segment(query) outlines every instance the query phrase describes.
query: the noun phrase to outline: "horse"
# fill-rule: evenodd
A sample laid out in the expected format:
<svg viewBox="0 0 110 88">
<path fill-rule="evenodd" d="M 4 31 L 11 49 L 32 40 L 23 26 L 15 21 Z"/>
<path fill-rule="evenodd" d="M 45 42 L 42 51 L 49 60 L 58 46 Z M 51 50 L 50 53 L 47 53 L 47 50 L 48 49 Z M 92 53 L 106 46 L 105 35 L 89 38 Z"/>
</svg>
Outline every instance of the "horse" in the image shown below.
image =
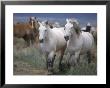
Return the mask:
<svg viewBox="0 0 110 88">
<path fill-rule="evenodd" d="M 65 30 L 61 28 L 55 28 L 51 29 L 48 23 L 48 21 L 46 22 L 38 23 L 40 24 L 39 31 L 39 37 L 40 47 L 43 52 L 44 54 L 45 52 L 46 60 L 46 65 L 47 63 L 46 67 L 47 65 L 48 74 L 53 74 L 53 66 L 57 51 L 58 52 L 60 52 L 60 56 L 59 67 L 60 71 L 62 68 L 62 64 L 61 64 L 63 57 L 66 47 L 67 42 L 66 41 L 64 38 L 64 32 L 61 30 Z"/>
<path fill-rule="evenodd" d="M 37 35 L 38 37 L 38 31 L 39 25 L 37 21 L 36 22 L 36 18 L 32 17 L 30 17 L 30 19 L 28 23 L 19 23 L 21 22 L 14 24 L 13 29 L 14 27 L 14 36 L 18 38 L 23 38 L 26 42 L 28 47 L 29 46 L 31 42 L 33 44 L 36 38 Z"/>
<path fill-rule="evenodd" d="M 97 44 L 97 28 L 95 27 L 91 27 L 91 29 L 90 33 L 93 35 L 96 46 Z"/>
<path fill-rule="evenodd" d="M 49 25 L 51 29 L 56 28 L 60 28 L 61 27 L 59 23 L 57 22 L 48 22 L 48 26 Z M 44 23 L 46 21 L 45 19 Z"/>
<path fill-rule="evenodd" d="M 96 27 L 94 27 L 89 23 L 87 23 L 86 27 L 82 27 L 81 30 L 82 31 L 91 33 L 93 35 L 96 46 L 97 44 L 97 31 Z"/>
<path fill-rule="evenodd" d="M 30 19 L 29 23 L 31 24 L 33 31 L 33 38 L 32 38 L 34 42 L 36 42 L 37 45 L 39 42 L 39 28 L 40 26 L 37 19 L 35 18 L 37 17 L 30 17 Z"/>
<path fill-rule="evenodd" d="M 70 58 L 68 60 L 68 65 L 75 65 L 79 62 L 80 58 L 80 55 L 86 53 L 87 53 L 88 57 L 89 57 L 88 59 L 88 63 L 90 63 L 92 58 L 91 57 L 91 50 L 93 49 L 94 45 L 94 39 L 91 33 L 87 32 L 84 32 L 80 30 L 79 23 L 77 20 L 78 19 L 72 18 L 70 19 L 66 19 L 66 23 L 67 22 L 64 29 L 65 31 L 65 35 L 64 37 L 67 42 L 68 40 L 67 47 L 67 52 L 71 53 L 70 54 Z M 75 61 L 72 63 L 70 63 L 70 59 L 71 60 Z"/>
<path fill-rule="evenodd" d="M 53 27 L 60 28 L 61 27 L 59 23 L 60 22 L 55 22 L 53 25 Z"/>
</svg>

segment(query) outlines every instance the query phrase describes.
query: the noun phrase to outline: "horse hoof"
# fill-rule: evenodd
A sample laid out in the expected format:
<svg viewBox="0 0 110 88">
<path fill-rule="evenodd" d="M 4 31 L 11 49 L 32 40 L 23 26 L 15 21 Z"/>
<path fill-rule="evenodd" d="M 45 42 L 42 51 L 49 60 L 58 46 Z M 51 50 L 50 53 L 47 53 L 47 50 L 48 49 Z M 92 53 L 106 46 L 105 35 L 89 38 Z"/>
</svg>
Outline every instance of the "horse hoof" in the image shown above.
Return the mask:
<svg viewBox="0 0 110 88">
<path fill-rule="evenodd" d="M 52 72 L 48 72 L 48 75 L 52 75 L 54 73 Z"/>
</svg>

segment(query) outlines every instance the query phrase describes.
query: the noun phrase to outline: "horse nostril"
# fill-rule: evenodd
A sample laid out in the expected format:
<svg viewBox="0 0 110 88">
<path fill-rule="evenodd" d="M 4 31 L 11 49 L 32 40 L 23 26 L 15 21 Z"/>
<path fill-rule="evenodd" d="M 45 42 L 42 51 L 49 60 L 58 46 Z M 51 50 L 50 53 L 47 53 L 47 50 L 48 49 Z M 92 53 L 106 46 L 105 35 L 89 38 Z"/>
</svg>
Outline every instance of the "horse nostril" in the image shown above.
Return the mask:
<svg viewBox="0 0 110 88">
<path fill-rule="evenodd" d="M 42 39 L 38 40 L 41 42 L 39 43 L 43 43 L 44 40 Z"/>
<path fill-rule="evenodd" d="M 68 41 L 69 40 L 69 36 L 64 36 L 65 40 Z"/>
</svg>

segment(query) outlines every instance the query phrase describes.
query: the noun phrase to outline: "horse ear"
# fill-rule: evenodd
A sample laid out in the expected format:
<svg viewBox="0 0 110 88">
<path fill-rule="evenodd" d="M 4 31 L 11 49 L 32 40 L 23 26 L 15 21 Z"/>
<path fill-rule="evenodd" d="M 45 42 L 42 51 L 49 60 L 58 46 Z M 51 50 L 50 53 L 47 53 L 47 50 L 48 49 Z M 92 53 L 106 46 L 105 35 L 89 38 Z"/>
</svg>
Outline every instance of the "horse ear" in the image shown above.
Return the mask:
<svg viewBox="0 0 110 88">
<path fill-rule="evenodd" d="M 69 19 L 67 17 L 66 22 L 69 22 Z"/>
<path fill-rule="evenodd" d="M 47 20 L 45 23 L 47 26 L 49 24 Z"/>
<path fill-rule="evenodd" d="M 30 20 L 33 20 L 31 19 L 33 18 L 29 17 Z"/>
<path fill-rule="evenodd" d="M 41 25 L 41 22 L 38 22 L 39 25 Z"/>
<path fill-rule="evenodd" d="M 34 17 L 35 19 L 37 18 L 35 17 Z"/>
</svg>

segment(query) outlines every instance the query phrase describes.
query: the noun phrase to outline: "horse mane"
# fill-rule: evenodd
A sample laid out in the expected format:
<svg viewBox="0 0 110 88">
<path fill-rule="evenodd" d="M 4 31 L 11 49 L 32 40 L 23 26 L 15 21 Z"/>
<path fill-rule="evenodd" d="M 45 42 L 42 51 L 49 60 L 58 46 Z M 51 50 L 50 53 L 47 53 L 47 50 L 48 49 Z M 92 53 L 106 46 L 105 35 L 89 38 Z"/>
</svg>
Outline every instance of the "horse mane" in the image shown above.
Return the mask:
<svg viewBox="0 0 110 88">
<path fill-rule="evenodd" d="M 35 33 L 38 34 L 38 29 L 40 25 L 36 17 L 30 17 L 29 22 L 29 23 L 31 27 L 31 23 L 32 19 L 34 22 L 33 27 L 35 28 L 32 28 Z"/>
<path fill-rule="evenodd" d="M 79 36 L 81 32 L 81 27 L 80 29 L 79 22 L 78 23 L 77 19 L 73 18 L 71 20 L 70 18 L 70 23 L 74 24 L 73 25 L 73 29 L 74 28 L 77 35 Z"/>
<path fill-rule="evenodd" d="M 77 35 L 80 35 L 81 31 L 81 30 L 79 26 L 80 25 L 78 25 L 75 23 L 72 24 L 75 26 L 73 26 Z"/>
</svg>

